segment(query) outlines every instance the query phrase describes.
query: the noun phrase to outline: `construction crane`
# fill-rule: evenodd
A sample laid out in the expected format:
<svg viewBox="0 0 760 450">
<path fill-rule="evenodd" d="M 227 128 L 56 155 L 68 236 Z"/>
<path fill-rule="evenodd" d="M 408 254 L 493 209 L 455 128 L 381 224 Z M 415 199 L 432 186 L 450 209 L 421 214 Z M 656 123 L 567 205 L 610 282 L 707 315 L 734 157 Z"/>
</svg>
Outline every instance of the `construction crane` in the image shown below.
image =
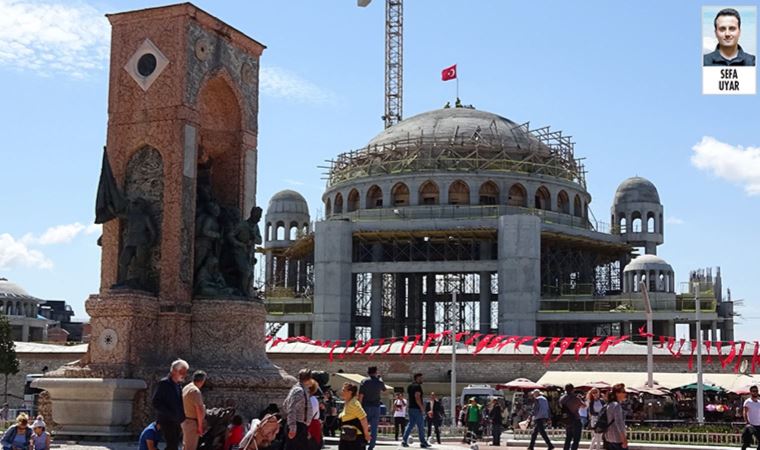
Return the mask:
<svg viewBox="0 0 760 450">
<path fill-rule="evenodd" d="M 386 129 L 402 120 L 403 96 L 403 0 L 386 0 L 385 12 L 385 109 L 382 117 Z M 357 0 L 357 6 L 366 8 L 372 0 Z"/>
</svg>

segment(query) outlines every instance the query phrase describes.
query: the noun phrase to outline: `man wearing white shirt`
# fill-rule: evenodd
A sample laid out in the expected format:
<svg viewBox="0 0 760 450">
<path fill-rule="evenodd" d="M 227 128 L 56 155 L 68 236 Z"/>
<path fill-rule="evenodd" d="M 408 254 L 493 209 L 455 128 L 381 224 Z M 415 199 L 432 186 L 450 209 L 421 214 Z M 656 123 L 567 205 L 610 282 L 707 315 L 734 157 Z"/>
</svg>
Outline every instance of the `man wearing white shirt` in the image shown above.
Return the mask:
<svg viewBox="0 0 760 450">
<path fill-rule="evenodd" d="M 743 414 L 746 425 L 745 429 L 742 435 L 742 442 L 743 440 L 742 450 L 745 450 L 752 445 L 752 437 L 754 436 L 758 442 L 758 450 L 760 450 L 760 395 L 758 395 L 758 386 L 753 386 L 749 388 L 751 396 L 743 403 Z"/>
</svg>

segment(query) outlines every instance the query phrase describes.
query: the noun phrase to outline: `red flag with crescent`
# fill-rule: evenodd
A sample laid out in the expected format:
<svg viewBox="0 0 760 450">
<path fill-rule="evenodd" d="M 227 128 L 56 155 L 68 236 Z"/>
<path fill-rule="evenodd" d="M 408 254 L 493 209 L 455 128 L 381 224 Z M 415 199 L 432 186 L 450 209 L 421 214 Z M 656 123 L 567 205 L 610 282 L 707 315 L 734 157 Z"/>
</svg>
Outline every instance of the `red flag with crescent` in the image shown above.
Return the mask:
<svg viewBox="0 0 760 450">
<path fill-rule="evenodd" d="M 457 65 L 455 64 L 442 70 L 441 75 L 442 81 L 447 81 L 458 78 L 457 77 Z"/>
</svg>

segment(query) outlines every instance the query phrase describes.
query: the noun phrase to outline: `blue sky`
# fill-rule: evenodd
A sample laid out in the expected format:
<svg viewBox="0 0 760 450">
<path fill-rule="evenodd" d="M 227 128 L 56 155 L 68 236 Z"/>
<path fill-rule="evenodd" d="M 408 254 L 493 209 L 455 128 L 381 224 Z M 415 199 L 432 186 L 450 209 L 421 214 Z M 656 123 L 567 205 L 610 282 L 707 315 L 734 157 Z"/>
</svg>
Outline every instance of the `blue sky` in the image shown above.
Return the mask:
<svg viewBox="0 0 760 450">
<path fill-rule="evenodd" d="M 720 265 L 734 298 L 745 298 L 742 323 L 736 329 L 739 338 L 760 339 L 760 313 L 753 312 L 760 304 L 757 255 L 760 243 L 760 101 L 757 96 L 701 96 L 701 6 L 699 2 L 587 2 L 413 0 L 405 2 L 404 117 L 442 106 L 454 97 L 454 82 L 440 82 L 440 69 L 458 63 L 462 101 L 520 122 L 530 121 L 533 127 L 549 125 L 575 137 L 577 156 L 585 158 L 592 209 L 598 220 L 608 220 L 613 191 L 623 179 L 637 174 L 657 184 L 667 217 L 665 243 L 658 252 L 674 266 L 679 283 L 687 280 L 689 269 Z M 70 301 L 78 316 L 84 316 L 83 300 L 99 286 L 98 229 L 90 227 L 106 129 L 108 25 L 102 14 L 157 5 L 146 1 L 41 2 L 0 0 L 0 220 L 0 274 L 22 285 L 34 296 Z M 197 1 L 198 6 L 269 46 L 263 55 L 260 112 L 258 203 L 265 207 L 271 195 L 284 188 L 297 189 L 308 199 L 313 217 L 321 214 L 320 196 L 324 187 L 318 165 L 342 151 L 359 148 L 382 129 L 383 91 L 383 1 L 359 9 L 354 1 L 217 1 Z"/>
</svg>

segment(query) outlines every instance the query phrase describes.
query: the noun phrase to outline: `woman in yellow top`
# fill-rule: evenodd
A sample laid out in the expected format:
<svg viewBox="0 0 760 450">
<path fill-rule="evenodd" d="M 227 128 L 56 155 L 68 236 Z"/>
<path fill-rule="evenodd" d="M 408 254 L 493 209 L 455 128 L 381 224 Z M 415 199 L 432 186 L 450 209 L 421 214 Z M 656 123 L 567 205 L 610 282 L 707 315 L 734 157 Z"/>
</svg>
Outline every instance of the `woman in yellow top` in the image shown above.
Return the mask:
<svg viewBox="0 0 760 450">
<path fill-rule="evenodd" d="M 366 439 L 369 435 L 369 425 L 367 419 L 367 415 L 357 398 L 358 388 L 356 385 L 349 383 L 344 383 L 341 394 L 341 396 L 345 403 L 343 410 L 339 416 L 341 428 L 341 433 L 339 445 L 339 450 L 365 450 Z"/>
</svg>

